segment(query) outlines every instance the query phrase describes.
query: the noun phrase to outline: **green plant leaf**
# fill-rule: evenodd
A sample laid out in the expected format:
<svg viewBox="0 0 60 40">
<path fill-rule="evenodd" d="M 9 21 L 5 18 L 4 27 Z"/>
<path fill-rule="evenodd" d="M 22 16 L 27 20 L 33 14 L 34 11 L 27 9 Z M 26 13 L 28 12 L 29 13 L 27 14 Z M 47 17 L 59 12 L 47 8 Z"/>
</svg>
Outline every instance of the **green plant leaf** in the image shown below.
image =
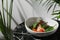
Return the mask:
<svg viewBox="0 0 60 40">
<path fill-rule="evenodd" d="M 60 10 L 54 10 L 56 11 L 52 11 L 55 12 L 60 12 Z"/>
<path fill-rule="evenodd" d="M 8 11 L 4 8 L 5 11 L 9 13 L 8 14 L 14 22 L 17 26 L 18 24 L 16 21 Z"/>
<path fill-rule="evenodd" d="M 10 5 L 9 12 L 11 16 L 12 14 L 13 4 L 13 0 L 11 0 Z M 11 28 L 11 17 L 9 15 L 9 28 Z"/>
<path fill-rule="evenodd" d="M 53 5 L 53 2 L 48 9 L 47 13 L 48 11 L 49 13 L 49 11 Z"/>
<path fill-rule="evenodd" d="M 8 0 L 6 0 L 6 9 L 8 12 Z M 8 23 L 9 20 L 8 17 L 9 19 L 8 15 L 7 13 L 7 27 L 8 25 L 9 21 Z"/>
<path fill-rule="evenodd" d="M 7 38 L 8 40 L 7 30 L 6 32 L 7 28 L 3 23 L 2 15 L 0 15 L 0 29 L 3 34 L 6 40 Z"/>
<path fill-rule="evenodd" d="M 60 15 L 59 15 L 54 18 L 58 18 L 59 20 L 60 16 Z"/>
<path fill-rule="evenodd" d="M 60 5 L 60 0 L 52 0 L 55 2 Z"/>
<path fill-rule="evenodd" d="M 5 18 L 4 11 L 3 7 L 4 9 L 4 0 L 2 0 L 2 9 L 3 21 L 4 25 L 6 25 Z"/>
<path fill-rule="evenodd" d="M 52 15 L 59 15 L 60 13 L 60 12 L 58 13 L 52 13 Z"/>
<path fill-rule="evenodd" d="M 11 17 L 14 21 L 15 23 L 15 21 L 12 16 L 13 3 L 13 0 L 11 0 L 9 12 L 8 11 L 8 3 L 7 5 L 8 1 L 9 0 L 6 0 L 7 4 L 6 2 L 6 9 L 4 9 L 4 0 L 2 0 L 2 12 L 0 18 L 0 28 L 2 33 L 3 33 L 5 40 L 12 40 L 13 38 L 13 34 L 12 36 L 13 33 L 11 29 Z M 7 24 L 9 24 L 9 26 L 6 26 L 5 17 L 4 11 L 6 11 L 7 15 L 7 19 L 8 21 L 8 15 L 9 17 L 9 22 L 7 21 Z M 17 23 L 16 22 L 16 24 L 17 24 Z"/>
<path fill-rule="evenodd" d="M 57 4 L 55 3 L 53 10 L 54 11 L 56 7 Z"/>
</svg>

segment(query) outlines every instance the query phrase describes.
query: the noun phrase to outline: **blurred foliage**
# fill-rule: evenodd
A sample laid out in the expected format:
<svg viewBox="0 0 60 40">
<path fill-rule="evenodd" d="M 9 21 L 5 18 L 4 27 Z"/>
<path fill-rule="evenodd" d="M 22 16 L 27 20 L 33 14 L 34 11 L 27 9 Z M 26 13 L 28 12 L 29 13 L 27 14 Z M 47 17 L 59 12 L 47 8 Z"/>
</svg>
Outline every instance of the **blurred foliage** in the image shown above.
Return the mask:
<svg viewBox="0 0 60 40">
<path fill-rule="evenodd" d="M 4 40 L 13 40 L 13 33 L 11 29 L 11 19 L 13 19 L 12 16 L 13 4 L 13 0 L 11 0 L 10 5 L 9 12 L 8 9 L 8 0 L 0 0 L 2 1 L 2 11 L 0 13 L 1 13 L 0 16 L 0 30 L 2 33 L 4 37 Z M 3 3 L 6 1 L 6 10 L 4 7 L 5 4 Z M 5 18 L 6 15 L 4 14 L 7 14 L 7 23 L 6 20 L 6 16 Z M 16 24 L 17 24 L 17 23 L 16 22 Z"/>
<path fill-rule="evenodd" d="M 55 13 L 54 11 L 57 5 L 60 6 L 60 0 L 45 0 L 45 2 L 43 3 L 43 7 L 44 5 L 48 7 L 47 13 L 48 11 L 49 13 L 49 10 L 53 7 L 52 15 L 57 15 L 57 16 L 53 18 L 58 18 L 59 20 L 60 16 L 60 12 L 56 11 L 59 13 Z M 40 4 L 41 4 L 44 0 L 40 0 Z"/>
</svg>

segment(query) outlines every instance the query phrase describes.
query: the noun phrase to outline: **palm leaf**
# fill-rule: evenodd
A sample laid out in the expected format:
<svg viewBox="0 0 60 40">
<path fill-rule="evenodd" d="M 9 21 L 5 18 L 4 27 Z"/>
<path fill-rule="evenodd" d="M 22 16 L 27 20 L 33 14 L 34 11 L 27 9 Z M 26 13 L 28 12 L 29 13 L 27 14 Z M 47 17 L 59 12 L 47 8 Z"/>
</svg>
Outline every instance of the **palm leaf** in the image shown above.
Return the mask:
<svg viewBox="0 0 60 40">
<path fill-rule="evenodd" d="M 2 0 L 2 10 L 3 14 L 1 14 L 0 21 L 0 28 L 2 33 L 3 33 L 5 40 L 13 40 L 13 34 L 12 36 L 13 33 L 11 29 L 11 17 L 16 24 L 17 26 L 18 24 L 12 16 L 13 3 L 13 0 L 11 0 L 9 11 L 8 13 L 8 0 L 6 0 L 7 4 L 6 2 L 6 10 L 4 7 L 4 0 Z M 4 11 L 6 11 L 7 15 L 7 25 L 6 27 L 5 16 Z M 9 19 L 9 23 L 8 20 L 8 18 Z M 9 18 L 8 17 L 9 15 Z"/>
<path fill-rule="evenodd" d="M 52 4 L 54 4 L 54 2 L 48 1 L 45 6 L 48 7 Z"/>
<path fill-rule="evenodd" d="M 60 15 L 57 16 L 53 18 L 55 18 L 59 19 L 60 17 Z"/>
<path fill-rule="evenodd" d="M 8 11 L 4 8 L 5 11 L 9 13 L 7 13 L 15 23 L 17 26 L 18 24 L 16 21 Z"/>
<path fill-rule="evenodd" d="M 9 34 L 6 34 L 10 36 L 8 36 L 10 40 L 14 39 L 13 38 L 13 36 L 12 33 L 13 35 L 11 28 L 11 17 L 9 15 L 9 22 L 8 19 L 8 8 L 7 9 L 7 31 L 8 29 L 7 33 Z M 13 0 L 11 0 L 10 5 L 9 12 L 11 16 L 12 14 L 13 4 Z M 7 3 L 7 8 L 8 6 L 8 5 Z"/>
<path fill-rule="evenodd" d="M 43 1 L 44 0 L 40 0 L 40 4 L 39 2 L 40 5 Z"/>
<path fill-rule="evenodd" d="M 13 4 L 13 0 L 11 0 L 9 11 L 10 15 L 12 15 Z M 9 17 L 9 28 L 11 28 L 11 17 Z"/>
<path fill-rule="evenodd" d="M 55 2 L 60 5 L 60 0 L 52 0 Z"/>
<path fill-rule="evenodd" d="M 60 12 L 60 10 L 54 10 L 56 11 L 52 11 L 55 12 Z"/>
<path fill-rule="evenodd" d="M 43 6 L 49 1 L 47 0 L 46 0 L 43 4 L 42 6 Z"/>
<path fill-rule="evenodd" d="M 0 27 L 1 31 L 3 34 L 6 40 L 9 40 L 7 33 L 8 35 L 7 31 L 7 28 L 4 24 L 3 22 L 2 15 L 0 15 Z"/>
<path fill-rule="evenodd" d="M 6 9 L 8 12 L 8 0 L 6 0 Z M 8 25 L 8 13 L 7 15 L 7 27 Z"/>
<path fill-rule="evenodd" d="M 54 11 L 56 7 L 57 4 L 55 3 L 53 10 Z"/>
<path fill-rule="evenodd" d="M 47 13 L 48 11 L 49 13 L 49 11 L 53 5 L 53 2 L 48 9 Z"/>
<path fill-rule="evenodd" d="M 50 0 L 48 1 L 47 1 L 46 5 L 49 5 L 51 1 L 52 4 L 51 0 Z"/>
<path fill-rule="evenodd" d="M 53 12 L 52 16 L 53 15 L 59 15 L 60 13 L 60 12 L 56 13 Z"/>
<path fill-rule="evenodd" d="M 4 11 L 3 7 L 4 9 L 4 0 L 2 0 L 2 9 L 3 21 L 4 25 L 6 25 L 5 18 Z"/>
</svg>

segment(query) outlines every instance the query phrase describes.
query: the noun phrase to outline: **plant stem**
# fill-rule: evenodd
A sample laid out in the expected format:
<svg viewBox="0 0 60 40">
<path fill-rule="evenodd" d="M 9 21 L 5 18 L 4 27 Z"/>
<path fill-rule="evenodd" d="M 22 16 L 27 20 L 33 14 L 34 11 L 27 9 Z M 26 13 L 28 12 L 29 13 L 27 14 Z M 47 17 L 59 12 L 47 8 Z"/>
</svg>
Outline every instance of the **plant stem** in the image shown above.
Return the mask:
<svg viewBox="0 0 60 40">
<path fill-rule="evenodd" d="M 8 13 L 8 14 L 15 23 L 17 26 L 18 24 L 15 19 L 14 19 L 10 13 Z M 8 12 L 5 8 L 3 9 L 7 12 Z"/>
<path fill-rule="evenodd" d="M 9 12 L 11 16 L 12 14 L 13 4 L 13 0 L 11 0 L 10 5 Z M 11 28 L 11 17 L 9 17 L 9 28 Z"/>
<path fill-rule="evenodd" d="M 8 0 L 6 0 L 6 10 L 8 11 L 8 4 Z M 7 27 L 9 22 L 8 21 L 8 12 L 7 13 Z"/>
<path fill-rule="evenodd" d="M 2 11 L 3 21 L 4 25 L 6 25 L 5 18 L 4 11 L 3 7 L 4 9 L 4 0 L 2 0 Z"/>
</svg>

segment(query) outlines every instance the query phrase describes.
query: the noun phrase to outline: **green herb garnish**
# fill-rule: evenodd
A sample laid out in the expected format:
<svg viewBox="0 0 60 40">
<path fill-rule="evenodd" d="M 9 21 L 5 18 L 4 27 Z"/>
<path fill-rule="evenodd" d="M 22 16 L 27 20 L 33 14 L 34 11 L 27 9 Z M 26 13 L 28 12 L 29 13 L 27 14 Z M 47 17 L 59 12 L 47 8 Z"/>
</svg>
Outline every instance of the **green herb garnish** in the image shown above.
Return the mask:
<svg viewBox="0 0 60 40">
<path fill-rule="evenodd" d="M 47 27 L 49 26 L 45 23 L 44 23 L 40 25 L 42 26 L 40 27 L 43 27 L 45 29 L 49 28 Z"/>
<path fill-rule="evenodd" d="M 54 28 L 50 26 L 45 30 L 47 32 L 53 30 Z"/>
<path fill-rule="evenodd" d="M 37 28 L 36 27 L 38 23 L 36 21 L 33 25 L 33 28 Z"/>
</svg>

